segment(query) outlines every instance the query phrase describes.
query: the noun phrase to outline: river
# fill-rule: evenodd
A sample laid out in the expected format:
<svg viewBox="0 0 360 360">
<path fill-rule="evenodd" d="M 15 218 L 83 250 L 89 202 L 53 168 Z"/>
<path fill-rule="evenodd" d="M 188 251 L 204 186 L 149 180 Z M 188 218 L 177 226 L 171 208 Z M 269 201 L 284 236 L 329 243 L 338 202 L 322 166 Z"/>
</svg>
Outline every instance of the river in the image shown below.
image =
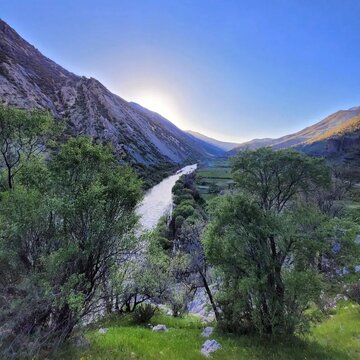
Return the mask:
<svg viewBox="0 0 360 360">
<path fill-rule="evenodd" d="M 140 223 L 143 230 L 149 230 L 155 227 L 163 215 L 170 213 L 172 206 L 172 189 L 178 179 L 184 174 L 189 174 L 196 170 L 198 164 L 194 164 L 185 167 L 178 171 L 177 173 L 166 178 L 146 192 L 143 200 L 136 209 L 136 213 L 140 216 Z"/>
</svg>

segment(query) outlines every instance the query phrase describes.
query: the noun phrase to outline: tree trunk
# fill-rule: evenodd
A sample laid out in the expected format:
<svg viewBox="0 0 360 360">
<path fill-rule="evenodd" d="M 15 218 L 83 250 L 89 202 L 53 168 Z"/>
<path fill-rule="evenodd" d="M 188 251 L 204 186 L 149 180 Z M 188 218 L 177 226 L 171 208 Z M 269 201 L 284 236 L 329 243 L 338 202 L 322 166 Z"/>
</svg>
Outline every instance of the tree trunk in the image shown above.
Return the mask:
<svg viewBox="0 0 360 360">
<path fill-rule="evenodd" d="M 199 273 L 203 281 L 204 287 L 208 296 L 210 302 L 214 312 L 216 320 L 219 321 L 220 315 L 217 308 L 212 294 L 209 286 L 205 275 L 199 270 Z"/>
</svg>

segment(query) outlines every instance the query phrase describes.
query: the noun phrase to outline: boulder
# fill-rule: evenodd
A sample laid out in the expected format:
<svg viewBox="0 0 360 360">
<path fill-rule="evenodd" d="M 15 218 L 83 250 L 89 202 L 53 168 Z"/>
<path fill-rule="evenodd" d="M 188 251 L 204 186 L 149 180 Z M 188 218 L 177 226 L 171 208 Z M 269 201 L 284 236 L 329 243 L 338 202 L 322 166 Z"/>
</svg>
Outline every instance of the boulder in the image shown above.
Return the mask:
<svg viewBox="0 0 360 360">
<path fill-rule="evenodd" d="M 208 337 L 212 334 L 214 329 L 212 328 L 214 327 L 208 327 L 204 328 L 204 329 L 201 335 L 204 337 Z"/>
<path fill-rule="evenodd" d="M 152 331 L 157 332 L 164 332 L 168 331 L 167 327 L 164 325 L 160 324 L 155 326 L 152 328 Z"/>
<path fill-rule="evenodd" d="M 221 345 L 215 340 L 206 340 L 204 344 L 202 346 L 201 352 L 204 356 L 209 357 L 211 354 L 212 353 L 219 349 L 221 349 Z"/>
<path fill-rule="evenodd" d="M 90 343 L 83 335 L 79 335 L 73 338 L 73 343 L 77 348 L 82 349 L 86 349 L 90 348 Z"/>
<path fill-rule="evenodd" d="M 106 334 L 108 332 L 108 328 L 100 328 L 98 332 L 101 334 Z"/>
</svg>

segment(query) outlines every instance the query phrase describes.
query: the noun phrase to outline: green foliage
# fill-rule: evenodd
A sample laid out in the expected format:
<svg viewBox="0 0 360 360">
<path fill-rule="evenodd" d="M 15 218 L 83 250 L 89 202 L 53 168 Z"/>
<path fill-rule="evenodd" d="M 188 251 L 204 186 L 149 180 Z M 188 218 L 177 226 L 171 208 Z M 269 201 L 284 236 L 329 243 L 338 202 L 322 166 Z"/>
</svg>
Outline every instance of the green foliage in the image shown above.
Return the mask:
<svg viewBox="0 0 360 360">
<path fill-rule="evenodd" d="M 2 176 L 3 181 L 2 185 L 4 189 L 14 187 L 14 177 L 26 160 L 42 151 L 50 135 L 53 135 L 60 130 L 60 126 L 55 124 L 53 119 L 49 113 L 45 111 L 36 109 L 28 111 L 7 106 L 0 105 L 0 168 L 4 169 Z"/>
<path fill-rule="evenodd" d="M 155 313 L 157 309 L 156 307 L 150 304 L 139 304 L 141 305 L 137 306 L 132 315 L 134 323 L 138 325 L 148 324 L 151 320 Z"/>
<path fill-rule="evenodd" d="M 222 279 L 222 283 L 217 298 L 222 311 L 221 325 L 223 329 L 240 333 L 256 332 L 275 335 L 288 334 L 306 330 L 307 326 L 304 312 L 310 301 L 317 299 L 326 279 L 340 280 L 339 270 L 354 263 L 360 247 L 354 243 L 356 228 L 353 223 L 340 219 L 332 219 L 311 204 L 307 196 L 314 186 L 326 186 L 328 182 L 328 171 L 323 162 L 288 150 L 275 152 L 269 149 L 261 149 L 253 152 L 247 151 L 234 158 L 234 175 L 239 192 L 212 200 L 209 209 L 211 220 L 204 235 L 204 244 L 208 261 L 216 267 Z"/>
<path fill-rule="evenodd" d="M 93 144 L 88 137 L 78 137 L 62 145 L 57 155 L 47 162 L 39 158 L 29 157 L 17 174 L 13 187 L 1 193 L 0 204 L 0 255 L 2 260 L 0 285 L 1 299 L 1 320 L 10 329 L 8 343 L 16 344 L 15 349 L 18 353 L 31 341 L 35 347 L 27 352 L 34 354 L 44 345 L 67 338 L 76 324 L 96 306 L 101 298 L 111 301 L 108 297 L 113 269 L 134 251 L 137 243 L 133 232 L 138 220 L 133 210 L 141 197 L 141 184 L 130 168 L 118 165 L 111 148 Z M 12 346 L 8 351 L 14 351 Z"/>
<path fill-rule="evenodd" d="M 255 151 L 244 151 L 239 153 L 232 161 L 233 170 L 232 171 L 236 185 L 240 189 L 247 192 L 255 197 L 263 209 L 270 210 L 281 211 L 289 202 L 302 192 L 310 192 L 314 187 L 328 186 L 330 183 L 330 169 L 326 167 L 323 159 L 316 159 L 292 150 L 284 150 L 274 151 L 269 148 L 262 148 Z"/>
</svg>

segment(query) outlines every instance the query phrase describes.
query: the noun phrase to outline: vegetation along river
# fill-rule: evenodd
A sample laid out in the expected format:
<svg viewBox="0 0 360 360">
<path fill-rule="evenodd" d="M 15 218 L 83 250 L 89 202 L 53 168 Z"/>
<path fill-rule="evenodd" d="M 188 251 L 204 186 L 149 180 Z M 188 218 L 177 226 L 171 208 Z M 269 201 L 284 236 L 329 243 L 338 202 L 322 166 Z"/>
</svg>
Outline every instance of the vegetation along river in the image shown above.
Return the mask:
<svg viewBox="0 0 360 360">
<path fill-rule="evenodd" d="M 170 212 L 172 207 L 172 189 L 178 179 L 184 174 L 189 174 L 196 170 L 198 164 L 196 164 L 186 166 L 177 172 L 177 173 L 166 178 L 146 192 L 143 200 L 138 206 L 136 211 L 139 216 L 140 214 L 140 222 L 143 229 L 148 230 L 155 227 L 162 216 Z"/>
</svg>

